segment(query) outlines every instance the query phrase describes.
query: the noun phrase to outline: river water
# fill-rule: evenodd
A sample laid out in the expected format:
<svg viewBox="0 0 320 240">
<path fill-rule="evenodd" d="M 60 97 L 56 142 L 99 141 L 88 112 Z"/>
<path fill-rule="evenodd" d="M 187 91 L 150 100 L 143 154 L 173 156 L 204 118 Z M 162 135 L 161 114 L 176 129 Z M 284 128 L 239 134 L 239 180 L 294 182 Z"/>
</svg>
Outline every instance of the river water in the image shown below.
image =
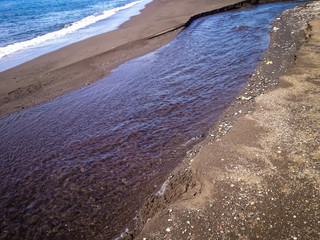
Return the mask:
<svg viewBox="0 0 320 240">
<path fill-rule="evenodd" d="M 259 6 L 246 10 L 229 12 L 203 18 L 196 21 L 169 44 L 154 52 L 124 64 L 114 71 L 109 77 L 87 87 L 57 98 L 52 101 L 5 117 L 0 120 L 0 199 L 1 239 L 110 239 L 123 230 L 139 208 L 146 196 L 157 191 L 166 177 L 185 155 L 186 151 L 199 142 L 222 112 L 233 100 L 252 74 L 269 43 L 269 33 L 272 20 L 282 11 L 298 3 L 286 2 Z"/>
</svg>

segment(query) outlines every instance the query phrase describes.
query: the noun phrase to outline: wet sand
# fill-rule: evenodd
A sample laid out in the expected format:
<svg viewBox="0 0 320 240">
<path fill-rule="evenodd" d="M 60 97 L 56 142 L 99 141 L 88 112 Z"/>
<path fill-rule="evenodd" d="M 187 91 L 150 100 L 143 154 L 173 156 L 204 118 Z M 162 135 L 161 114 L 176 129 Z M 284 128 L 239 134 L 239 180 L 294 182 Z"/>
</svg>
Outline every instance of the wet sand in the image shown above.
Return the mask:
<svg viewBox="0 0 320 240">
<path fill-rule="evenodd" d="M 291 217 L 296 220 L 300 213 L 307 221 L 308 227 L 312 229 L 307 232 L 300 231 L 308 237 L 317 236 L 316 230 L 319 192 L 314 191 L 314 177 L 317 173 L 316 165 L 306 163 L 304 169 L 298 164 L 292 163 L 288 160 L 286 148 L 288 144 L 303 146 L 303 136 L 298 136 L 299 144 L 289 143 L 288 134 L 294 122 L 281 122 L 282 118 L 278 116 L 284 109 L 275 113 L 270 110 L 277 109 L 279 102 L 271 102 L 277 98 L 273 95 L 268 99 L 260 100 L 273 105 L 265 106 L 259 100 L 267 95 L 260 95 L 276 87 L 278 76 L 282 75 L 294 59 L 294 55 L 300 43 L 295 40 L 296 46 L 288 41 L 282 43 L 282 36 L 274 37 L 270 49 L 266 54 L 255 75 L 236 101 L 224 115 L 218 125 L 212 130 L 210 139 L 202 145 L 189 152 L 189 158 L 173 173 L 167 188 L 173 191 L 168 191 L 161 197 L 150 197 L 141 213 L 141 225 L 156 213 L 156 217 L 151 219 L 137 239 L 149 238 L 156 239 L 186 239 L 186 235 L 197 239 L 232 238 L 263 238 L 264 234 L 272 235 L 273 231 L 284 237 L 283 229 L 296 230 L 289 224 L 295 224 L 287 215 L 291 212 L 286 208 L 297 209 L 295 204 L 299 204 L 315 214 L 314 220 L 304 215 L 301 209 Z M 125 38 L 116 38 L 121 35 L 105 34 L 83 42 L 69 46 L 60 51 L 55 52 L 0 74 L 1 85 L 5 86 L 1 91 L 7 89 L 3 96 L 0 111 L 1 116 L 45 101 L 98 80 L 108 75 L 111 69 L 128 60 L 152 51 L 173 39 L 181 29 L 177 23 L 188 18 L 176 17 L 177 18 L 163 20 L 165 29 L 149 29 L 141 27 L 138 32 L 146 37 L 131 41 L 132 35 L 126 35 L 131 32 L 137 35 L 134 18 L 117 31 Z M 153 35 L 168 30 L 169 23 L 178 30 L 150 39 Z M 272 223 L 263 222 L 266 215 L 265 208 L 274 213 L 270 218 Z M 305 106 L 311 111 L 316 111 L 307 102 L 296 106 L 298 110 Z M 288 88 L 295 84 L 288 81 L 280 81 L 280 86 Z M 304 121 L 305 115 L 302 116 L 297 129 L 306 127 Z M 163 21 L 158 18 L 149 12 L 157 26 Z M 305 148 L 297 149 L 290 154 L 304 154 Z M 299 198 L 305 187 L 311 195 Z M 319 153 L 315 150 L 311 155 L 317 160 Z M 311 118 L 315 123 L 319 122 L 312 114 Z M 285 115 L 289 120 L 297 116 Z M 155 1 L 160 6 L 164 7 L 163 2 Z M 124 239 L 132 234 L 123 233 Z M 309 148 L 316 149 L 318 147 L 309 144 Z M 313 125 L 314 133 L 320 132 Z M 301 174 L 296 176 L 297 169 L 301 170 Z M 194 154 L 200 149 L 200 153 L 194 158 Z M 272 199 L 276 199 L 275 205 L 271 205 Z M 316 95 L 312 95 L 315 99 L 309 100 L 317 102 Z M 285 205 L 289 199 L 292 205 Z M 106 45 L 101 43 L 111 39 Z M 279 157 L 283 160 L 279 166 Z M 272 222 L 281 222 L 277 226 Z M 158 213 L 159 208 L 166 208 Z M 285 33 L 291 35 L 290 29 Z M 229 2 L 216 1 L 222 4 Z M 298 31 L 295 37 L 301 36 Z M 283 33 L 279 29 L 275 33 Z M 278 146 L 282 140 L 284 145 Z M 313 75 L 312 81 L 317 82 Z M 167 205 L 177 199 L 172 205 Z M 283 59 L 277 58 L 283 55 Z M 293 168 L 293 174 L 289 166 Z M 298 222 L 303 226 L 304 222 Z M 299 184 L 300 188 L 295 189 Z M 274 186 L 275 181 L 278 185 Z"/>
<path fill-rule="evenodd" d="M 191 17 L 201 13 L 210 11 L 228 6 L 231 8 L 238 8 L 253 1 L 226 0 L 226 1 L 219 0 L 215 1 L 205 0 L 198 1 L 186 0 L 178 0 L 173 2 L 168 0 L 155 0 L 147 5 L 140 15 L 135 16 L 125 23 L 117 30 L 100 35 L 68 46 L 6 71 L 0 73 L 0 117 L 16 111 L 45 102 L 76 89 L 82 88 L 107 76 L 110 71 L 123 63 L 153 51 L 169 42 L 180 32 Z"/>
<path fill-rule="evenodd" d="M 320 193 L 319 189 L 320 173 L 319 162 L 320 156 L 319 147 L 320 139 L 319 118 L 320 44 L 320 2 L 315 2 L 283 12 L 274 24 L 271 34 L 271 42 L 269 47 L 251 80 L 239 95 L 237 99 L 223 115 L 211 132 L 207 140 L 191 151 L 181 168 L 174 173 L 167 185 L 167 191 L 163 196 L 150 199 L 141 213 L 146 223 L 142 231 L 135 239 L 319 239 L 320 212 L 319 207 Z"/>
</svg>

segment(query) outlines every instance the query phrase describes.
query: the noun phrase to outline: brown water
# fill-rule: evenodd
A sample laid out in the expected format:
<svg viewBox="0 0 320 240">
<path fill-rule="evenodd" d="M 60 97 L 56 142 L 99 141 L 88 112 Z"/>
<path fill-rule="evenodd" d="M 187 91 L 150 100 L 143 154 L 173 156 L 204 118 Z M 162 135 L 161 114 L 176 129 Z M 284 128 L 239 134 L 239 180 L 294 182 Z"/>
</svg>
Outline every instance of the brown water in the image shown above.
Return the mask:
<svg viewBox="0 0 320 240">
<path fill-rule="evenodd" d="M 1 226 L 0 239 L 110 239 L 123 230 L 139 208 L 146 196 L 158 190 L 165 178 L 184 156 L 186 151 L 205 136 L 208 130 L 249 79 L 269 42 L 270 21 L 281 11 L 295 4 L 287 3 L 266 5 L 251 9 L 220 14 L 198 20 L 185 30 L 171 43 L 155 52 L 129 62 L 116 69 L 111 76 L 93 85 L 58 98 L 50 102 L 0 119 L 0 222 Z"/>
</svg>

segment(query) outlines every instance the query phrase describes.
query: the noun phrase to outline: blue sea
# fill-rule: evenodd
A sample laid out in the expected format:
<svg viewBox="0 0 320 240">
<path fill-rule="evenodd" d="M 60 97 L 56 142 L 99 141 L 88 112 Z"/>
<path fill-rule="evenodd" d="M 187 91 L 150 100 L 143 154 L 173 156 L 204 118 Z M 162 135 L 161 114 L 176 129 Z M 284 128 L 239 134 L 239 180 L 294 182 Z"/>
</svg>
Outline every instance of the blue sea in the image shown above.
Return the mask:
<svg viewBox="0 0 320 240">
<path fill-rule="evenodd" d="M 206 136 L 221 114 L 235 98 L 254 72 L 270 41 L 269 34 L 272 22 L 280 12 L 295 6 L 300 2 L 296 1 L 262 5 L 239 11 L 232 11 L 205 17 L 195 21 L 171 42 L 156 51 L 128 62 L 115 69 L 110 76 L 86 87 L 66 94 L 46 103 L 0 118 L 0 220 L 1 224 L 0 239 L 113 239 L 125 229 L 136 224 L 135 215 L 147 197 L 159 191 L 160 187 L 173 169 L 178 165 L 192 147 Z M 117 26 L 132 14 L 137 14 L 147 1 L 140 2 L 133 6 L 134 1 L 96 1 L 87 2 L 78 0 L 66 2 L 49 0 L 40 12 L 41 2 L 28 2 L 25 9 L 14 1 L 0 0 L 8 10 L 13 3 L 16 13 L 1 11 L 9 16 L 1 26 L 7 37 L 1 36 L 1 49 L 22 45 L 20 50 L 3 57 L 7 58 L 27 51 L 36 52 L 53 41 L 53 46 L 62 45 L 81 37 Z M 21 12 L 31 11 L 34 17 L 25 17 Z M 10 31 L 9 14 L 13 25 Z M 92 24 L 86 25 L 93 18 Z M 26 46 L 30 42 L 35 45 Z M 101 16 L 102 20 L 95 22 Z"/>
<path fill-rule="evenodd" d="M 114 30 L 131 17 L 140 13 L 147 3 L 153 0 L 0 0 L 0 72 L 44 54 L 53 51 L 70 44 L 102 33 Z"/>
</svg>

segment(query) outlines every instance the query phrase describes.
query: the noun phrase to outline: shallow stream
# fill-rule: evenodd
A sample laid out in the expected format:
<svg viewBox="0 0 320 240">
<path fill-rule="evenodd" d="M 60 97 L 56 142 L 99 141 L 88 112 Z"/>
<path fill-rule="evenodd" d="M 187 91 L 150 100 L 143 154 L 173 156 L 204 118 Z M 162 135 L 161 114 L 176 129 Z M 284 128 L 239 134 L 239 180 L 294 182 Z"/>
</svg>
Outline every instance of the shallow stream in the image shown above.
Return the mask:
<svg viewBox="0 0 320 240">
<path fill-rule="evenodd" d="M 146 197 L 158 190 L 165 178 L 177 165 L 193 145 L 199 142 L 222 113 L 234 99 L 255 69 L 269 43 L 269 33 L 273 19 L 282 11 L 297 4 L 292 2 L 263 5 L 245 10 L 223 13 L 199 19 L 178 35 L 176 39 L 169 44 L 154 52 L 124 64 L 114 71 L 109 77 L 87 87 L 57 98 L 50 102 L 13 114 L 0 119 L 0 207 L 1 239 L 44 239 L 48 238 L 63 239 L 110 239 L 124 229 L 128 221 L 132 219 Z"/>
</svg>

